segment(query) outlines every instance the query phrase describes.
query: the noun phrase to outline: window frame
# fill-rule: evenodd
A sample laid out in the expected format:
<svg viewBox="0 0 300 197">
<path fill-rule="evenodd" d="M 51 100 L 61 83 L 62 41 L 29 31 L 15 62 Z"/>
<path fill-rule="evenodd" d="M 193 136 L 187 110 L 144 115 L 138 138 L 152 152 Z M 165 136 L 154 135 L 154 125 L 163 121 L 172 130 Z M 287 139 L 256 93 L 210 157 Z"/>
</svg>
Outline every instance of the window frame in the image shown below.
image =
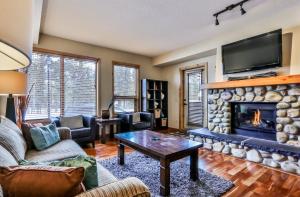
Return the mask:
<svg viewBox="0 0 300 197">
<path fill-rule="evenodd" d="M 112 88 L 113 100 L 129 100 L 133 99 L 134 101 L 134 112 L 135 112 L 139 111 L 140 107 L 140 101 L 139 103 L 140 93 L 140 65 L 128 63 L 116 61 L 112 61 Z M 114 76 L 114 70 L 115 66 L 119 66 L 131 68 L 135 68 L 137 72 L 136 73 L 137 80 L 136 81 L 136 96 L 121 96 L 115 95 Z M 115 112 L 114 102 L 113 101 L 112 110 L 114 115 L 118 114 L 118 112 Z"/>
<path fill-rule="evenodd" d="M 65 88 L 63 82 L 64 84 L 64 60 L 65 58 L 69 58 L 81 60 L 86 60 L 95 61 L 95 91 L 96 97 L 95 110 L 97 117 L 99 114 L 99 102 L 100 104 L 99 95 L 99 90 L 100 84 L 99 75 L 99 71 L 101 64 L 101 59 L 99 58 L 91 57 L 89 56 L 79 55 L 71 53 L 58 51 L 35 47 L 33 47 L 33 52 L 34 52 L 47 55 L 52 55 L 59 56 L 60 58 L 60 92 L 64 92 Z M 61 110 L 60 113 L 60 117 L 64 116 L 64 110 L 65 104 L 64 99 L 64 95 L 60 94 L 60 106 Z M 32 120 L 37 120 L 35 119 L 29 119 Z"/>
</svg>

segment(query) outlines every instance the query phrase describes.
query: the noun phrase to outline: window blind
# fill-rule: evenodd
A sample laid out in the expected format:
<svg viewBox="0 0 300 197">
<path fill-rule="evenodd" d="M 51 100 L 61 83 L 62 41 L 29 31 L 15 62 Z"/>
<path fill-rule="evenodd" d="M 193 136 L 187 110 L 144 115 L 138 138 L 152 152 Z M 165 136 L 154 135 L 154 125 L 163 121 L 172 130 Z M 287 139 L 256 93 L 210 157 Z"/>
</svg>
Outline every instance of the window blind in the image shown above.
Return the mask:
<svg viewBox="0 0 300 197">
<path fill-rule="evenodd" d="M 26 119 L 37 119 L 55 116 L 69 116 L 82 114 L 83 115 L 96 115 L 96 68 L 97 62 L 92 60 L 67 57 L 60 55 L 49 54 L 36 52 L 33 52 L 32 59 L 32 64 L 28 69 L 28 89 L 34 84 L 31 94 L 31 98 L 28 107 Z"/>
</svg>

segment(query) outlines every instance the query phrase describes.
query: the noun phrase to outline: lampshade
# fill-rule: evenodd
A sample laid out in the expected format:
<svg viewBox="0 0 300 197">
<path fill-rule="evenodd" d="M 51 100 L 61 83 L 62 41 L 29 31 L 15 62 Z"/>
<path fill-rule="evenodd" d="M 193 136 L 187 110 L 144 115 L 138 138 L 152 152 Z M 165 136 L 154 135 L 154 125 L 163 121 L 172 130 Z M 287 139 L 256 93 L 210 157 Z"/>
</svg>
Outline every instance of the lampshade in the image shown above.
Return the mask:
<svg viewBox="0 0 300 197">
<path fill-rule="evenodd" d="M 0 94 L 6 94 L 23 95 L 27 94 L 27 76 L 25 73 L 14 71 L 0 71 Z"/>
<path fill-rule="evenodd" d="M 30 65 L 31 61 L 29 57 L 24 53 L 11 45 L 8 44 L 3 41 L 0 41 L 0 70 L 14 70 L 26 67 L 29 65 Z"/>
</svg>

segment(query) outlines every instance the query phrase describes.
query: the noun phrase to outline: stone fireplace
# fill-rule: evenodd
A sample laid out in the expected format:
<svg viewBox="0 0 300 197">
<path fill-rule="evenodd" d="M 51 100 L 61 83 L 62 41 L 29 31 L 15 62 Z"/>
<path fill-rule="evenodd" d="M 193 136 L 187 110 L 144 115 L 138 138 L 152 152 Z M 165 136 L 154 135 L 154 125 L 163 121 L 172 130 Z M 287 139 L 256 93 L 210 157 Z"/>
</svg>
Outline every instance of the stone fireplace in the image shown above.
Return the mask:
<svg viewBox="0 0 300 197">
<path fill-rule="evenodd" d="M 300 124 L 300 84 L 292 84 L 288 85 L 279 85 L 239 88 L 217 89 L 212 89 L 208 90 L 208 129 L 213 132 L 227 134 L 231 133 L 232 134 L 236 133 L 242 135 L 260 138 L 264 139 L 275 140 L 281 143 L 285 143 L 289 145 L 300 146 L 300 136 L 299 132 Z"/>
<path fill-rule="evenodd" d="M 232 122 L 231 127 L 232 125 L 232 133 L 235 133 L 241 135 L 263 139 L 272 140 L 276 141 L 276 103 L 268 102 L 231 102 Z"/>
</svg>

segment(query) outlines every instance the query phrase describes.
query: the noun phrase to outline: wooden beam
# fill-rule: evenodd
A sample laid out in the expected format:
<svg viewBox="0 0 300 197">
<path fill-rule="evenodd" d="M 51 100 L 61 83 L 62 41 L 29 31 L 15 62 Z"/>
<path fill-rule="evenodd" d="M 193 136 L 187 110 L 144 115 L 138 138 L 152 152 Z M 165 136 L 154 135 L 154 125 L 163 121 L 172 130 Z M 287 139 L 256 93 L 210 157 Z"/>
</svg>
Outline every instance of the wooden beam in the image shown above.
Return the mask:
<svg viewBox="0 0 300 197">
<path fill-rule="evenodd" d="M 242 80 L 232 81 L 219 82 L 204 84 L 202 87 L 202 89 L 216 89 L 231 88 L 242 87 L 261 86 L 274 85 L 291 84 L 295 84 L 299 83 L 300 85 L 300 75 L 288 75 L 284 76 L 280 76 L 263 78 L 251 79 Z"/>
</svg>

